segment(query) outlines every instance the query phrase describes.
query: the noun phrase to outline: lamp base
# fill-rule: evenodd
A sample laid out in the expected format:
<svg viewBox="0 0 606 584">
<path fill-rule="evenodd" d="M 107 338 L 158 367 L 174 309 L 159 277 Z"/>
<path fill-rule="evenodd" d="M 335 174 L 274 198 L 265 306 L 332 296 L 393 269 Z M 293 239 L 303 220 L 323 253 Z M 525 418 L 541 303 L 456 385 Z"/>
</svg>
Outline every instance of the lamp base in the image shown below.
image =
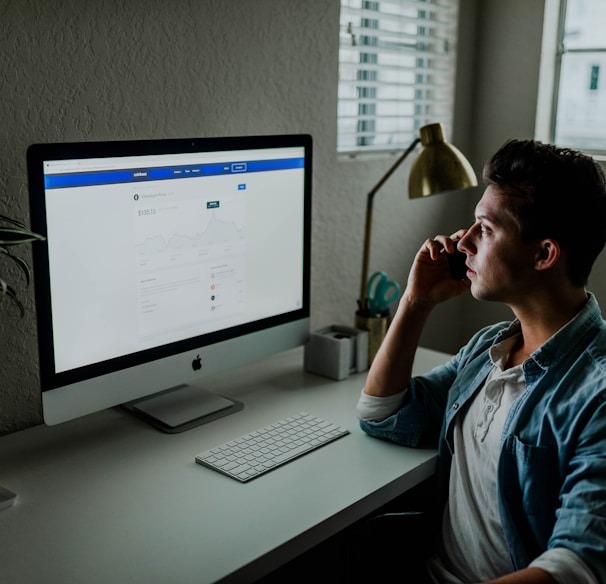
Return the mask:
<svg viewBox="0 0 606 584">
<path fill-rule="evenodd" d="M 355 318 L 355 326 L 356 328 L 368 331 L 368 361 L 369 367 L 378 351 L 380 346 L 384 339 L 392 319 L 391 315 L 380 317 L 375 317 L 365 316 L 359 313 L 356 313 Z"/>
</svg>

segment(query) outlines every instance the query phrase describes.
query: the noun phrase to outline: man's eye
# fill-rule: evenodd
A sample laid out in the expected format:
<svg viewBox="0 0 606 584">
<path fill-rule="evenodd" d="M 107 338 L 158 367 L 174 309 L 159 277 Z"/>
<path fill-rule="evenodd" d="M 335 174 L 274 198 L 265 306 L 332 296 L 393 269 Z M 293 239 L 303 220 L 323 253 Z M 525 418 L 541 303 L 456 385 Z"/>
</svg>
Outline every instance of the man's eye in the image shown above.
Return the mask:
<svg viewBox="0 0 606 584">
<path fill-rule="evenodd" d="M 486 226 L 482 225 L 480 225 L 480 231 L 482 235 L 485 235 L 489 233 L 490 231 Z"/>
</svg>

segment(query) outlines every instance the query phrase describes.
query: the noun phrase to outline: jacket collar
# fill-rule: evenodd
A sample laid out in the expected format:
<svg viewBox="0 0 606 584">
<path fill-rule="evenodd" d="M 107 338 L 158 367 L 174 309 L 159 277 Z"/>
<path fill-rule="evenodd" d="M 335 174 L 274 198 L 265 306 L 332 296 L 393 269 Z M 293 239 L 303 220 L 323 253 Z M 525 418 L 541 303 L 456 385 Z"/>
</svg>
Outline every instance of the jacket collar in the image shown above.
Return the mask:
<svg viewBox="0 0 606 584">
<path fill-rule="evenodd" d="M 598 303 L 595 297 L 591 292 L 587 292 L 587 302 L 575 316 L 529 357 L 543 370 L 556 365 L 574 350 L 574 346 L 581 345 L 586 346 L 585 340 L 587 336 L 595 336 L 600 328 L 604 327 L 604 323 Z M 519 320 L 515 319 L 508 327 L 499 332 L 495 338 L 493 345 L 498 343 L 520 332 L 521 328 Z M 563 346 L 567 350 L 562 350 Z"/>
</svg>

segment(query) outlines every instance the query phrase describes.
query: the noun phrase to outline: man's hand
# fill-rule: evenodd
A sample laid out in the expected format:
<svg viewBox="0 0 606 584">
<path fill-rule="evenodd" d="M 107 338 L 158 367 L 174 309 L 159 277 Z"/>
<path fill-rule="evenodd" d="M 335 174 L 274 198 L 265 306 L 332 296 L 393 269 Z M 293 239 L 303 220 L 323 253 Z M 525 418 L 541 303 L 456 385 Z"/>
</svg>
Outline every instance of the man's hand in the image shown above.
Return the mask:
<svg viewBox="0 0 606 584">
<path fill-rule="evenodd" d="M 438 304 L 463 293 L 469 289 L 470 281 L 466 279 L 462 280 L 455 280 L 452 276 L 446 255 L 456 251 L 456 241 L 465 234 L 465 230 L 460 230 L 450 236 L 440 235 L 426 240 L 418 252 L 409 274 L 407 286 L 403 296 L 410 305 L 423 305 L 431 309 Z"/>
<path fill-rule="evenodd" d="M 410 382 L 413 361 L 426 320 L 435 305 L 467 291 L 470 286 L 469 280 L 458 280 L 453 278 L 445 255 L 456 250 L 456 240 L 463 236 L 466 230 L 461 230 L 449 237 L 441 235 L 426 241 L 417 254 L 409 275 L 408 282 L 391 325 L 369 371 L 364 391 L 367 395 L 383 397 L 393 395 L 403 390 Z"/>
</svg>

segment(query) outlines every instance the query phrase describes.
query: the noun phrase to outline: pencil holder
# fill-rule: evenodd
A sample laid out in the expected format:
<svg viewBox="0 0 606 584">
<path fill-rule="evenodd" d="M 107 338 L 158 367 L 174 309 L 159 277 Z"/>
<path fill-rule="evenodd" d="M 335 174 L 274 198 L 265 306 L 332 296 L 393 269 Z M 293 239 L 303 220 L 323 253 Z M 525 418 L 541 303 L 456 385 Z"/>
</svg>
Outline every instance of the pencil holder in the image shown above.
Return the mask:
<svg viewBox="0 0 606 584">
<path fill-rule="evenodd" d="M 368 331 L 340 325 L 332 325 L 312 332 L 305 347 L 304 358 L 304 367 L 308 371 L 337 380 L 341 380 L 353 373 L 365 371 L 368 366 Z"/>
<path fill-rule="evenodd" d="M 355 320 L 355 327 L 359 329 L 368 331 L 368 365 L 370 366 L 379 349 L 380 346 L 384 339 L 391 321 L 391 315 L 380 317 L 364 316 L 356 313 Z"/>
</svg>

